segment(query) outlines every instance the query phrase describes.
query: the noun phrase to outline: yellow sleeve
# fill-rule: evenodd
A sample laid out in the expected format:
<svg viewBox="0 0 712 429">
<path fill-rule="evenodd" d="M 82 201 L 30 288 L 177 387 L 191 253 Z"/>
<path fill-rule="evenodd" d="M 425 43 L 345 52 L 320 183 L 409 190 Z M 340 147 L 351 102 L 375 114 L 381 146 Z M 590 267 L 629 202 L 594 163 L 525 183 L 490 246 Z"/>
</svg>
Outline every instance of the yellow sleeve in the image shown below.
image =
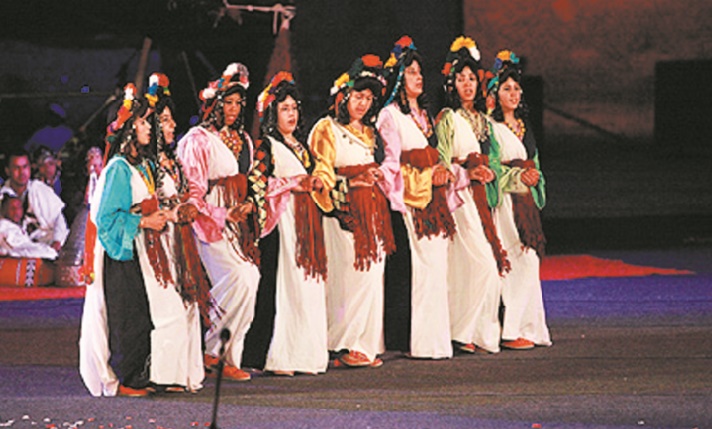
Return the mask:
<svg viewBox="0 0 712 429">
<path fill-rule="evenodd" d="M 336 175 L 334 169 L 334 163 L 336 155 L 335 144 L 335 137 L 333 133 L 332 126 L 328 118 L 324 118 L 315 125 L 310 134 L 309 146 L 315 162 L 315 166 L 312 175 L 321 179 L 324 186 L 320 191 L 314 191 L 310 194 L 318 206 L 325 212 L 330 212 L 335 208 L 331 199 L 330 192 L 334 187 L 336 183 Z"/>
</svg>

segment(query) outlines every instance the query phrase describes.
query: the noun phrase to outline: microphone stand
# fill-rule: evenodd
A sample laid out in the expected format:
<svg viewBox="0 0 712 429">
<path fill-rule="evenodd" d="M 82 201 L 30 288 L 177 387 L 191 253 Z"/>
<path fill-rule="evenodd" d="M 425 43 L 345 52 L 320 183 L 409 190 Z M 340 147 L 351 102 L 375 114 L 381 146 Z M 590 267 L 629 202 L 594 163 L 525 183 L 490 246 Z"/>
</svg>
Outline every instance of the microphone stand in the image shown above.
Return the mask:
<svg viewBox="0 0 712 429">
<path fill-rule="evenodd" d="M 222 375 L 224 366 L 225 356 L 225 348 L 226 344 L 230 337 L 230 331 L 226 328 L 221 331 L 220 335 L 221 343 L 220 351 L 220 355 L 217 368 L 217 378 L 215 392 L 214 403 L 213 401 L 212 419 L 210 429 L 220 429 L 217 425 L 217 415 L 221 383 Z"/>
</svg>

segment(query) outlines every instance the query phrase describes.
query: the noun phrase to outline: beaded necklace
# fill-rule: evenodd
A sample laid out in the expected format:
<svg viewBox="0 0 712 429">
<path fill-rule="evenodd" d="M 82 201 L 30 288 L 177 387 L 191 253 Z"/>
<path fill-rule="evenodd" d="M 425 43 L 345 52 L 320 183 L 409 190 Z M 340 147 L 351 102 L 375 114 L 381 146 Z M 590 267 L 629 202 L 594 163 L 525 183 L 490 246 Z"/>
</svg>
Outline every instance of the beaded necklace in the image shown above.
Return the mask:
<svg viewBox="0 0 712 429">
<path fill-rule="evenodd" d="M 287 136 L 283 135 L 285 144 L 297 155 L 297 157 L 307 169 L 310 167 L 309 157 L 304 146 L 300 143 L 292 136 Z"/>
<path fill-rule="evenodd" d="M 475 136 L 479 142 L 484 142 L 487 138 L 486 131 L 486 127 L 484 118 L 480 115 L 472 112 L 464 108 L 457 109 L 470 125 Z"/>
<path fill-rule="evenodd" d="M 137 165 L 137 169 L 142 179 L 146 185 L 150 194 L 153 195 L 155 192 L 155 181 L 149 165 L 148 166 L 148 161 L 144 159 L 141 164 Z"/>
<path fill-rule="evenodd" d="M 515 127 L 511 126 L 509 122 L 505 121 L 506 126 L 517 136 L 519 140 L 523 140 L 524 135 L 526 131 L 526 128 L 524 122 L 521 118 L 517 118 L 516 123 L 517 121 L 517 126 L 515 130 Z"/>
<path fill-rule="evenodd" d="M 424 128 L 421 123 L 418 119 L 414 112 L 414 109 L 411 108 L 409 115 L 426 138 L 430 138 L 432 136 L 433 132 L 432 125 L 429 119 L 426 116 L 426 120 L 427 128 Z"/>
<path fill-rule="evenodd" d="M 223 143 L 233 152 L 235 156 L 239 158 L 242 148 L 243 142 L 238 132 L 232 129 L 225 127 L 220 131 L 219 135 Z"/>
</svg>

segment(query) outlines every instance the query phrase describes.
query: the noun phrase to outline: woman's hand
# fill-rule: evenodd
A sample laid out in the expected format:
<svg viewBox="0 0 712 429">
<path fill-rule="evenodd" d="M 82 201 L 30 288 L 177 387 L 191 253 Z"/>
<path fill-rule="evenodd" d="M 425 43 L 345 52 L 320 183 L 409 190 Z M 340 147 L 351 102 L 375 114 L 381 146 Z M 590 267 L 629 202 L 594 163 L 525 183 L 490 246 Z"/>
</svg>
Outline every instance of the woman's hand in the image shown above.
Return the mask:
<svg viewBox="0 0 712 429">
<path fill-rule="evenodd" d="M 193 221 L 197 217 L 198 211 L 196 207 L 191 203 L 180 203 L 171 210 L 167 212 L 168 217 L 168 221 L 175 223 L 189 223 Z"/>
<path fill-rule="evenodd" d="M 521 181 L 527 186 L 535 186 L 539 182 L 540 176 L 538 170 L 531 168 L 525 170 L 521 175 Z"/>
<path fill-rule="evenodd" d="M 370 167 L 361 173 L 350 179 L 348 183 L 350 187 L 371 187 L 379 180 L 384 176 L 381 170 L 375 167 Z"/>
<path fill-rule="evenodd" d="M 166 223 L 169 219 L 167 211 L 163 210 L 159 210 L 147 215 L 142 217 L 139 223 L 139 227 L 145 229 L 151 229 L 157 231 L 161 231 L 165 227 Z"/>
<path fill-rule="evenodd" d="M 495 175 L 493 171 L 488 167 L 484 165 L 479 165 L 476 167 L 468 170 L 468 176 L 470 180 L 474 180 L 479 182 L 483 184 L 489 183 L 495 179 Z"/>
<path fill-rule="evenodd" d="M 447 168 L 440 164 L 438 164 L 433 168 L 432 175 L 432 180 L 433 186 L 438 187 L 443 186 L 454 179 L 453 175 Z"/>
<path fill-rule="evenodd" d="M 253 212 L 255 207 L 253 203 L 249 202 L 245 202 L 234 206 L 228 210 L 226 217 L 229 221 L 236 223 L 242 222 L 246 220 L 248 215 Z"/>
</svg>

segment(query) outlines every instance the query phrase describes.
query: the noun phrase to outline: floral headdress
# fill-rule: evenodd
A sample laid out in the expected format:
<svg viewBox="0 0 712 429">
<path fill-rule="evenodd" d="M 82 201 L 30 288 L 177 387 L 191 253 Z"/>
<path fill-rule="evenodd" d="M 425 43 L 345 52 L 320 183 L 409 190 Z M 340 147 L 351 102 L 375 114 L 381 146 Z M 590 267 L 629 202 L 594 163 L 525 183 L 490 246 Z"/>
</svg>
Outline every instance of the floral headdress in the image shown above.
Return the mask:
<svg viewBox="0 0 712 429">
<path fill-rule="evenodd" d="M 383 106 L 390 104 L 395 97 L 401 84 L 405 66 L 404 62 L 406 55 L 409 51 L 416 51 L 417 49 L 412 40 L 409 36 L 404 35 L 396 42 L 384 67 L 389 79 L 393 79 L 393 76 L 397 68 L 397 73 L 393 87 L 389 96 Z"/>
<path fill-rule="evenodd" d="M 441 72 L 445 77 L 445 83 L 446 91 L 454 87 L 455 72 L 460 63 L 469 60 L 476 64 L 477 69 L 472 71 L 477 75 L 483 95 L 486 95 L 486 88 L 485 84 L 486 80 L 494 76 L 491 72 L 483 70 L 480 65 L 480 52 L 475 41 L 468 37 L 460 36 L 453 41 L 446 57 L 446 61 Z"/>
<path fill-rule="evenodd" d="M 286 82 L 292 85 L 295 85 L 295 81 L 292 74 L 286 71 L 280 71 L 274 76 L 272 78 L 269 83 L 259 95 L 257 101 L 257 111 L 260 122 L 262 122 L 264 113 L 267 108 L 276 98 L 276 92 L 277 88 L 281 82 Z"/>
<path fill-rule="evenodd" d="M 215 107 L 216 103 L 229 89 L 239 85 L 246 91 L 249 87 L 249 72 L 246 66 L 241 63 L 231 63 L 223 72 L 220 79 L 210 82 L 207 87 L 200 91 L 199 96 L 200 100 L 203 101 L 203 120 L 206 120 Z"/>
<path fill-rule="evenodd" d="M 107 129 L 106 140 L 108 144 L 112 144 L 117 134 L 123 127 L 127 120 L 131 118 L 134 105 L 135 96 L 137 91 L 135 85 L 132 83 L 128 83 L 124 88 L 124 98 L 122 104 L 118 110 L 116 119 L 110 123 Z"/>
<path fill-rule="evenodd" d="M 148 101 L 150 107 L 155 108 L 157 101 L 163 96 L 170 96 L 171 94 L 169 88 L 170 83 L 169 79 L 165 74 L 161 73 L 153 73 L 149 78 L 149 86 L 145 97 Z"/>
<path fill-rule="evenodd" d="M 332 105 L 334 109 L 338 109 L 339 104 L 343 101 L 345 94 L 347 88 L 353 88 L 357 80 L 364 79 L 372 79 L 380 84 L 381 89 L 379 93 L 374 93 L 374 96 L 381 97 L 385 94 L 386 81 L 382 73 L 382 61 L 377 55 L 371 54 L 367 54 L 355 60 L 349 70 L 335 80 L 330 90 L 330 97 L 334 97 Z"/>
<path fill-rule="evenodd" d="M 495 76 L 488 82 L 487 91 L 490 95 L 496 93 L 500 84 L 500 77 L 505 70 L 510 67 L 515 67 L 518 73 L 521 73 L 520 64 L 519 66 L 520 60 L 515 54 L 515 53 L 509 50 L 502 50 L 497 53 L 491 73 Z"/>
</svg>

